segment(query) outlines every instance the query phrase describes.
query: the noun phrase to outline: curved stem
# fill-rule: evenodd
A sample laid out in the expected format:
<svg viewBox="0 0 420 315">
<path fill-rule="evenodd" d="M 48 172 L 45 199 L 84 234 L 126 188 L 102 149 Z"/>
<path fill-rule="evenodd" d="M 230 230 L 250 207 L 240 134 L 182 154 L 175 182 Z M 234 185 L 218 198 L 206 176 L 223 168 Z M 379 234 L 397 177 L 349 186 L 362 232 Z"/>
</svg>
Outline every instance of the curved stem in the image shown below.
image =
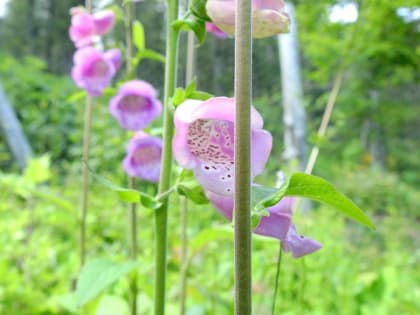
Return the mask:
<svg viewBox="0 0 420 315">
<path fill-rule="evenodd" d="M 168 0 L 167 36 L 165 74 L 164 102 L 163 117 L 163 141 L 161 170 L 158 193 L 161 194 L 167 191 L 170 186 L 170 182 L 172 163 L 172 148 L 171 148 L 173 133 L 173 124 L 172 113 L 170 108 L 169 99 L 174 93 L 176 81 L 176 66 L 177 52 L 178 32 L 171 26 L 177 18 L 178 10 L 178 0 Z M 166 262 L 167 258 L 167 227 L 168 205 L 168 196 L 162 200 L 162 206 L 155 211 L 155 282 L 154 315 L 163 315 L 165 311 Z"/>
<path fill-rule="evenodd" d="M 279 249 L 277 261 L 276 275 L 275 278 L 275 285 L 274 289 L 272 306 L 272 310 L 271 314 L 274 315 L 275 315 L 276 300 L 278 292 L 279 282 L 281 265 L 282 253 L 282 243 L 280 240 L 279 245 L 280 243 Z"/>
<path fill-rule="evenodd" d="M 250 125 L 251 93 L 252 88 L 251 83 L 252 69 L 251 65 L 252 47 L 252 41 L 251 32 L 252 28 L 251 13 L 251 4 L 250 0 L 239 0 L 236 2 L 235 49 L 235 95 L 236 103 L 235 126 L 235 185 L 234 208 L 234 243 L 235 265 L 235 315 L 249 315 L 252 313 L 251 290 L 251 224 L 250 201 L 250 186 L 251 182 L 250 167 Z"/>
</svg>

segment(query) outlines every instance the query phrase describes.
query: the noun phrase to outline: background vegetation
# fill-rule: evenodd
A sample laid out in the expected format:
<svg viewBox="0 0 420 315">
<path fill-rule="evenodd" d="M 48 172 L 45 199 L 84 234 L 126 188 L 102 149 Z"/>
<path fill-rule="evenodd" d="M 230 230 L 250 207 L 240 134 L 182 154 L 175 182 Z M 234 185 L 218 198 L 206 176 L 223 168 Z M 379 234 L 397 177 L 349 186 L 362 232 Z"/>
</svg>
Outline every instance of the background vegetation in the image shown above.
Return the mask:
<svg viewBox="0 0 420 315">
<path fill-rule="evenodd" d="M 308 120 L 308 144 L 319 143 L 321 150 L 314 173 L 328 178 L 370 214 L 378 228 L 372 231 L 357 226 L 332 213 L 329 209 L 317 206 L 309 212 L 299 213 L 296 220 L 301 232 L 324 243 L 322 251 L 301 260 L 283 257 L 277 308 L 279 314 L 358 314 L 363 315 L 416 314 L 420 311 L 419 234 L 420 137 L 418 17 L 419 8 L 415 1 L 364 0 L 352 2 L 358 5 L 358 20 L 353 23 L 332 23 L 329 14 L 336 1 L 327 0 L 317 1 L 295 0 L 301 53 L 305 103 Z M 36 155 L 49 157 L 35 161 L 23 175 L 19 173 L 0 134 L 0 314 L 125 314 L 128 282 L 122 280 L 83 310 L 77 309 L 68 292 L 77 273 L 78 204 L 82 125 L 83 97 L 68 77 L 74 49 L 68 38 L 69 8 L 82 2 L 71 0 L 9 0 L 7 13 L 0 22 L 0 82 L 15 109 Z M 191 206 L 188 231 L 191 261 L 188 276 L 188 314 L 232 314 L 232 232 L 224 219 L 208 206 Z M 275 144 L 268 168 L 260 182 L 275 183 L 275 171 L 283 169 L 282 119 L 280 71 L 276 38 L 254 41 L 254 103 L 265 118 L 266 128 L 273 132 Z M 89 258 L 103 256 L 122 261 L 126 258 L 126 210 L 113 193 L 93 181 L 88 220 Z M 125 178 L 119 164 L 125 152 L 126 137 L 108 113 L 109 94 L 105 93 L 95 104 L 94 111 L 91 168 L 122 186 Z M 208 36 L 205 43 L 197 49 L 197 75 L 199 88 L 218 95 L 233 95 L 233 39 L 221 40 Z M 270 314 L 278 243 L 264 238 L 254 238 L 254 295 L 256 314 Z M 145 209 L 140 215 L 139 237 L 141 250 L 140 287 L 139 303 L 141 314 L 149 314 L 152 306 L 153 232 L 151 227 L 152 213 Z M 178 314 L 179 246 L 178 201 L 173 197 L 170 219 L 169 298 L 168 314 Z M 145 26 L 148 48 L 164 52 L 164 6 L 163 2 L 149 1 L 138 5 L 137 16 Z M 333 80 L 341 66 L 345 69 L 344 80 L 326 137 L 320 141 L 315 136 Z M 153 83 L 162 95 L 163 65 L 153 61 L 143 61 L 138 76 Z M 123 25 L 120 14 L 119 23 L 105 45 L 123 38 Z M 179 85 L 183 86 L 185 62 L 180 58 Z M 121 3 L 108 1 L 119 12 Z M 181 38 L 181 57 L 186 38 Z"/>
</svg>

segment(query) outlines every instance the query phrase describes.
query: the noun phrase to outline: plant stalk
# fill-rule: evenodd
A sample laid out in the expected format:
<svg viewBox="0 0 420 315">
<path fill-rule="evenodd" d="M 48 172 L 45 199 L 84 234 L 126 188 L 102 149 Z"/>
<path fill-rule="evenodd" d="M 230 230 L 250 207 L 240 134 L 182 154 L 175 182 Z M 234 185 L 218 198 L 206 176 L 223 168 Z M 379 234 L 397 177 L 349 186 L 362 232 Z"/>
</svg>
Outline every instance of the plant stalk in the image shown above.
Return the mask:
<svg viewBox="0 0 420 315">
<path fill-rule="evenodd" d="M 169 98 L 172 96 L 175 90 L 176 78 L 176 66 L 177 54 L 178 32 L 172 26 L 176 20 L 178 15 L 178 0 L 168 0 L 167 36 L 166 51 L 165 74 L 164 100 L 163 117 L 163 137 L 162 160 L 158 194 L 162 194 L 168 190 L 170 186 L 170 182 L 172 163 L 172 155 L 173 121 L 173 115 L 170 108 Z M 168 206 L 169 197 L 162 198 L 162 206 L 155 211 L 155 276 L 154 315 L 164 315 L 165 309 L 166 266 L 167 262 L 167 228 Z"/>
<path fill-rule="evenodd" d="M 89 173 L 88 164 L 90 148 L 90 144 L 91 124 L 92 117 L 93 97 L 87 94 L 86 99 L 84 118 L 83 146 L 82 157 L 82 164 L 81 195 L 80 218 L 80 228 L 79 245 L 79 249 L 80 269 L 82 268 L 85 262 L 86 250 L 86 219 L 88 208 L 89 180 Z"/>
<path fill-rule="evenodd" d="M 235 266 L 235 315 L 251 315 L 252 311 L 251 290 L 252 281 L 251 272 L 251 224 L 250 201 L 251 184 L 250 163 L 250 124 L 252 79 L 252 39 L 251 0 L 236 0 L 235 50 L 235 95 L 236 103 L 235 126 L 235 185 L 234 208 L 234 244 Z"/>
<path fill-rule="evenodd" d="M 275 315 L 276 300 L 278 292 L 280 275 L 281 264 L 282 254 L 282 243 L 280 240 L 279 245 L 279 250 L 277 260 L 276 273 L 275 280 L 275 284 L 273 296 L 272 310 L 270 314 Z"/>
<path fill-rule="evenodd" d="M 90 143 L 91 123 L 92 117 L 93 97 L 87 94 L 85 103 L 84 122 L 83 136 L 82 153 L 82 168 L 81 185 L 80 208 L 80 212 L 79 217 L 80 221 L 79 228 L 79 269 L 81 269 L 85 263 L 86 249 L 86 219 L 88 208 L 89 172 L 88 165 L 90 147 Z M 92 12 L 92 0 L 85 0 L 85 6 L 87 11 Z"/>
<path fill-rule="evenodd" d="M 134 18 L 133 13 L 134 7 L 134 3 L 129 0 L 126 4 L 126 65 L 127 77 L 130 77 L 133 71 L 132 67 L 133 47 L 133 24 Z M 137 260 L 138 252 L 137 229 L 137 203 L 130 203 L 128 206 L 128 234 L 129 258 L 134 261 Z M 129 295 L 130 315 L 137 315 L 138 275 L 136 270 L 135 270 L 129 274 Z M 135 188 L 135 178 L 131 177 L 128 177 L 128 188 L 133 189 Z"/>
<path fill-rule="evenodd" d="M 180 259 L 181 263 L 180 284 L 180 315 L 184 315 L 186 311 L 187 272 L 188 268 L 188 239 L 187 230 L 188 208 L 188 200 L 183 196 L 179 196 L 180 200 L 181 208 L 180 214 L 181 228 L 181 255 Z M 185 76 L 186 85 L 193 80 L 194 73 L 194 61 L 195 57 L 194 42 L 194 36 L 195 36 L 193 32 L 189 32 L 187 39 L 187 45 L 186 68 L 186 78 Z"/>
</svg>

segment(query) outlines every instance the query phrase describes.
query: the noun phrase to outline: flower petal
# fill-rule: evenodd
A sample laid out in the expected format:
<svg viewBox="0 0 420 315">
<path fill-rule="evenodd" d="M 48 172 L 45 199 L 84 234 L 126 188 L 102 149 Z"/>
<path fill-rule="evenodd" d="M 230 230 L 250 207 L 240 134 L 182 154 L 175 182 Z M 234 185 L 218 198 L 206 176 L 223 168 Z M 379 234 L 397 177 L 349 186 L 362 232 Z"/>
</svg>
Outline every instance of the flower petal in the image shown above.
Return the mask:
<svg viewBox="0 0 420 315">
<path fill-rule="evenodd" d="M 315 240 L 308 238 L 298 234 L 294 225 L 292 224 L 287 234 L 287 240 L 283 244 L 283 249 L 287 252 L 291 251 L 294 258 L 298 258 L 307 255 L 316 251 L 322 248 L 322 244 L 321 244 Z"/>
</svg>

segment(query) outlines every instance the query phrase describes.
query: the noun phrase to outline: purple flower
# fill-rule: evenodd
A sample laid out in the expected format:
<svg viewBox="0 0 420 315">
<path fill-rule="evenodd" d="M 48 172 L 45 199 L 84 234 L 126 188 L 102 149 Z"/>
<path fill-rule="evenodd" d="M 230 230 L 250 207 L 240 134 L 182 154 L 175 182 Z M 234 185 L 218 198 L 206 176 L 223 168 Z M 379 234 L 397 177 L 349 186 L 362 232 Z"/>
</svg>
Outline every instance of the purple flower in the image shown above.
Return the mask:
<svg viewBox="0 0 420 315">
<path fill-rule="evenodd" d="M 207 190 L 222 195 L 232 195 L 234 184 L 234 126 L 235 102 L 233 98 L 221 97 L 215 97 L 206 101 L 188 100 L 177 107 L 174 117 L 176 132 L 173 141 L 173 150 L 175 159 L 182 168 L 193 169 L 197 181 Z M 272 147 L 272 138 L 270 133 L 263 129 L 263 119 L 253 106 L 251 112 L 251 173 L 252 179 L 263 171 Z"/>
<path fill-rule="evenodd" d="M 158 182 L 159 180 L 160 174 L 162 146 L 162 140 L 156 137 L 150 136 L 139 130 L 130 141 L 127 148 L 127 154 L 123 161 L 123 168 L 128 175 L 153 182 Z"/>
<path fill-rule="evenodd" d="M 291 251 L 294 258 L 298 258 L 316 251 L 322 248 L 322 244 L 321 244 L 315 240 L 308 238 L 298 234 L 294 225 L 292 224 L 289 229 L 286 240 L 282 244 L 283 249 L 287 252 Z"/>
<path fill-rule="evenodd" d="M 136 80 L 127 82 L 119 88 L 117 95 L 111 99 L 109 108 L 111 113 L 118 121 L 122 128 L 135 131 L 142 129 L 146 126 L 161 113 L 162 107 L 161 103 L 157 98 L 155 89 L 148 83 L 144 81 Z"/>
<path fill-rule="evenodd" d="M 213 34 L 216 37 L 222 39 L 224 39 L 228 37 L 228 36 L 229 35 L 224 32 L 213 23 L 209 22 L 206 22 L 206 31 Z"/>
<path fill-rule="evenodd" d="M 77 86 L 86 90 L 89 95 L 96 96 L 100 96 L 102 92 L 110 83 L 113 77 L 116 73 L 121 64 L 121 55 L 118 49 L 111 49 L 104 53 L 93 47 L 85 47 L 76 51 L 74 55 L 74 65 L 71 74 L 73 79 Z"/>
<path fill-rule="evenodd" d="M 115 15 L 113 11 L 107 10 L 96 13 L 92 15 L 88 13 L 81 7 L 71 8 L 72 19 L 71 20 L 71 25 L 69 29 L 69 33 L 70 39 L 74 42 L 76 47 L 79 48 L 90 45 L 93 43 L 95 36 L 103 35 L 109 31 L 113 26 L 115 21 Z"/>
<path fill-rule="evenodd" d="M 254 38 L 265 38 L 280 33 L 288 32 L 289 24 L 289 18 L 287 14 L 284 10 L 284 5 L 283 0 L 252 0 L 252 20 L 253 27 L 252 34 Z M 206 10 L 208 15 L 217 26 L 222 30 L 232 36 L 235 34 L 235 30 L 236 0 L 208 0 L 206 4 Z"/>
<path fill-rule="evenodd" d="M 292 211 L 294 202 L 294 198 L 285 197 L 278 203 L 272 207 L 266 208 L 270 215 L 262 217 L 259 223 L 253 232 L 260 235 L 276 238 L 282 241 L 282 247 L 287 252 L 291 251 L 294 258 L 298 258 L 316 251 L 323 247 L 318 241 L 316 241 L 297 234 L 295 226 L 291 224 L 292 216 Z M 214 207 L 225 217 L 231 222 L 232 219 L 234 205 L 233 196 L 223 196 L 207 191 L 206 195 Z"/>
</svg>

